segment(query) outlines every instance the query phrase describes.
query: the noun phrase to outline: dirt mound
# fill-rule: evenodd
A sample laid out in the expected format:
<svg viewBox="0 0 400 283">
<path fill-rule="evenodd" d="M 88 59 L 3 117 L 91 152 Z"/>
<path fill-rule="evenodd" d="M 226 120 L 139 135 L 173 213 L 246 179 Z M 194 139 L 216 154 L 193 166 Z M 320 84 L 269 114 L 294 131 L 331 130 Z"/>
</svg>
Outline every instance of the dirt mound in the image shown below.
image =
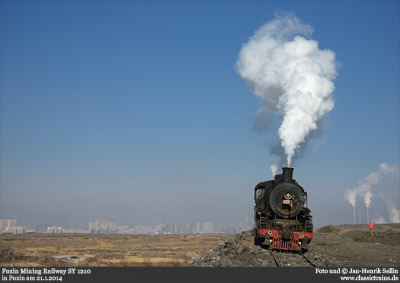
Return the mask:
<svg viewBox="0 0 400 283">
<path fill-rule="evenodd" d="M 271 257 L 268 251 L 258 246 L 249 246 L 244 243 L 252 236 L 251 231 L 245 231 L 234 236 L 218 246 L 215 250 L 212 250 L 203 256 L 195 259 L 191 265 L 191 266 L 204 267 L 229 267 L 250 266 L 248 267 L 257 266 L 271 266 L 273 263 L 270 258 Z"/>
<path fill-rule="evenodd" d="M 360 231 L 351 231 L 344 233 L 342 236 L 351 239 L 355 241 L 364 242 L 379 243 L 393 245 L 399 245 L 400 243 L 400 232 L 398 231 L 390 231 L 378 232 L 374 232 L 372 236 L 371 237 L 370 232 Z"/>
<path fill-rule="evenodd" d="M 201 267 L 275 267 L 277 266 L 269 250 L 252 244 L 253 237 L 252 235 L 252 231 L 246 231 L 236 235 L 220 245 L 215 249 L 200 257 L 195 259 L 190 266 Z M 299 253 L 283 252 L 279 252 L 273 251 L 274 254 L 281 266 L 311 266 Z M 314 252 L 307 255 L 317 266 L 326 266 L 333 265 L 338 262 L 334 259 Z"/>
<path fill-rule="evenodd" d="M 335 231 L 338 229 L 333 225 L 327 225 L 329 226 L 325 226 L 315 230 L 317 231 L 315 232 L 322 233 L 330 233 Z"/>
</svg>

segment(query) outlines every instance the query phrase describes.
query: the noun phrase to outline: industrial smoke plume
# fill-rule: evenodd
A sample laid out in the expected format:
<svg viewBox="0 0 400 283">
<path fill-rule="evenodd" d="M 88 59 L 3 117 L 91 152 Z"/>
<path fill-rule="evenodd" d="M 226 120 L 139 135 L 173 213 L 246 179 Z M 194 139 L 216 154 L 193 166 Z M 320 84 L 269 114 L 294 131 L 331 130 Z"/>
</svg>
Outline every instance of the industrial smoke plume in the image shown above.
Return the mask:
<svg viewBox="0 0 400 283">
<path fill-rule="evenodd" d="M 387 206 L 389 214 L 389 218 L 391 223 L 400 223 L 400 211 L 393 203 L 390 199 L 387 202 Z"/>
<path fill-rule="evenodd" d="M 271 112 L 282 117 L 282 123 L 278 131 L 282 146 L 285 151 L 288 166 L 290 166 L 293 158 L 300 145 L 305 141 L 310 132 L 317 129 L 318 122 L 323 116 L 334 108 L 334 102 L 331 95 L 334 89 L 333 79 L 336 75 L 336 65 L 334 52 L 327 50 L 319 50 L 317 41 L 310 39 L 313 29 L 308 25 L 303 23 L 292 13 L 280 13 L 275 15 L 275 19 L 260 27 L 247 43 L 242 46 L 237 63 L 237 71 L 247 82 L 254 94 L 262 99 L 265 104 L 258 110 L 269 122 Z"/>
<path fill-rule="evenodd" d="M 396 176 L 399 172 L 396 166 L 385 163 L 381 163 L 379 166 L 377 171 L 371 173 L 365 177 L 363 181 L 359 182 L 355 187 L 346 191 L 344 196 L 346 201 L 353 207 L 353 213 L 354 215 L 357 195 L 364 199 L 364 204 L 367 210 L 367 221 L 368 219 L 368 210 L 371 204 L 372 199 L 373 195 L 371 191 L 372 187 L 380 181 L 383 177 L 388 176 Z M 391 215 L 391 220 L 395 220 L 398 221 L 398 209 L 392 204 L 387 206 Z"/>
</svg>

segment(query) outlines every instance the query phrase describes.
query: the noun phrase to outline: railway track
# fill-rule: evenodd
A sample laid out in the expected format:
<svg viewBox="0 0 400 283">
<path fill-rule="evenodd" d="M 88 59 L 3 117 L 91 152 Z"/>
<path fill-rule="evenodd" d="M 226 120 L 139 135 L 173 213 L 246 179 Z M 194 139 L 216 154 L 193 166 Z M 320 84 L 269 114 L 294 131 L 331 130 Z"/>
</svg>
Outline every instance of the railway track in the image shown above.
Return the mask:
<svg viewBox="0 0 400 283">
<path fill-rule="evenodd" d="M 317 267 L 312 261 L 301 252 L 299 253 L 311 266 L 316 267 Z"/>
<path fill-rule="evenodd" d="M 270 253 L 277 267 L 292 266 L 317 267 L 317 265 L 311 261 L 308 257 L 301 252 L 299 253 L 286 253 L 269 250 Z"/>
<path fill-rule="evenodd" d="M 279 262 L 272 251 L 273 250 L 269 250 L 271 255 L 275 262 L 278 267 L 280 267 L 281 266 Z"/>
</svg>

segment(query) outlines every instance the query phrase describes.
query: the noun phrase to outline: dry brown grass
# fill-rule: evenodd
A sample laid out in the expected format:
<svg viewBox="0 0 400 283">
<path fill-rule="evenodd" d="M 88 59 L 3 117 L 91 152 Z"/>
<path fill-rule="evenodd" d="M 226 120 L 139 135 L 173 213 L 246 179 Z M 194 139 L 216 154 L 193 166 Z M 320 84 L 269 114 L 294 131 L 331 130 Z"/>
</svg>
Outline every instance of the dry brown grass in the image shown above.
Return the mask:
<svg viewBox="0 0 400 283">
<path fill-rule="evenodd" d="M 10 265 L 37 264 L 44 266 L 62 265 L 85 266 L 150 266 L 154 267 L 165 266 L 185 266 L 192 263 L 193 259 L 209 251 L 233 235 L 226 234 L 163 235 L 104 235 L 70 234 L 57 235 L 32 233 L 23 235 L 0 235 L 0 243 L 1 249 L 11 249 L 14 253 L 14 257 L 3 257 L 0 262 L 4 266 Z M 25 257 L 21 255 L 29 255 L 30 257 Z"/>
</svg>

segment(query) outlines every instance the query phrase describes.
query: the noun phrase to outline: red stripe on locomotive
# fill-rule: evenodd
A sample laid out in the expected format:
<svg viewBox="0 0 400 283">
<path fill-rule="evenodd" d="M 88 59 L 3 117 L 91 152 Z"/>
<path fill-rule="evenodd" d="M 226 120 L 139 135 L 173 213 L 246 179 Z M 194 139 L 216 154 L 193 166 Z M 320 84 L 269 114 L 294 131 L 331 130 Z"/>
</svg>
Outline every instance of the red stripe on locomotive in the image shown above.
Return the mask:
<svg viewBox="0 0 400 283">
<path fill-rule="evenodd" d="M 270 244 L 270 248 L 272 249 L 289 250 L 295 250 L 300 251 L 302 247 L 301 248 L 300 240 L 306 239 L 304 240 L 312 239 L 313 237 L 313 233 L 307 233 L 302 231 L 298 232 L 291 232 L 291 239 L 289 240 L 284 240 L 280 234 L 278 230 L 268 229 L 259 229 L 259 234 L 269 238 L 273 241 Z"/>
</svg>

